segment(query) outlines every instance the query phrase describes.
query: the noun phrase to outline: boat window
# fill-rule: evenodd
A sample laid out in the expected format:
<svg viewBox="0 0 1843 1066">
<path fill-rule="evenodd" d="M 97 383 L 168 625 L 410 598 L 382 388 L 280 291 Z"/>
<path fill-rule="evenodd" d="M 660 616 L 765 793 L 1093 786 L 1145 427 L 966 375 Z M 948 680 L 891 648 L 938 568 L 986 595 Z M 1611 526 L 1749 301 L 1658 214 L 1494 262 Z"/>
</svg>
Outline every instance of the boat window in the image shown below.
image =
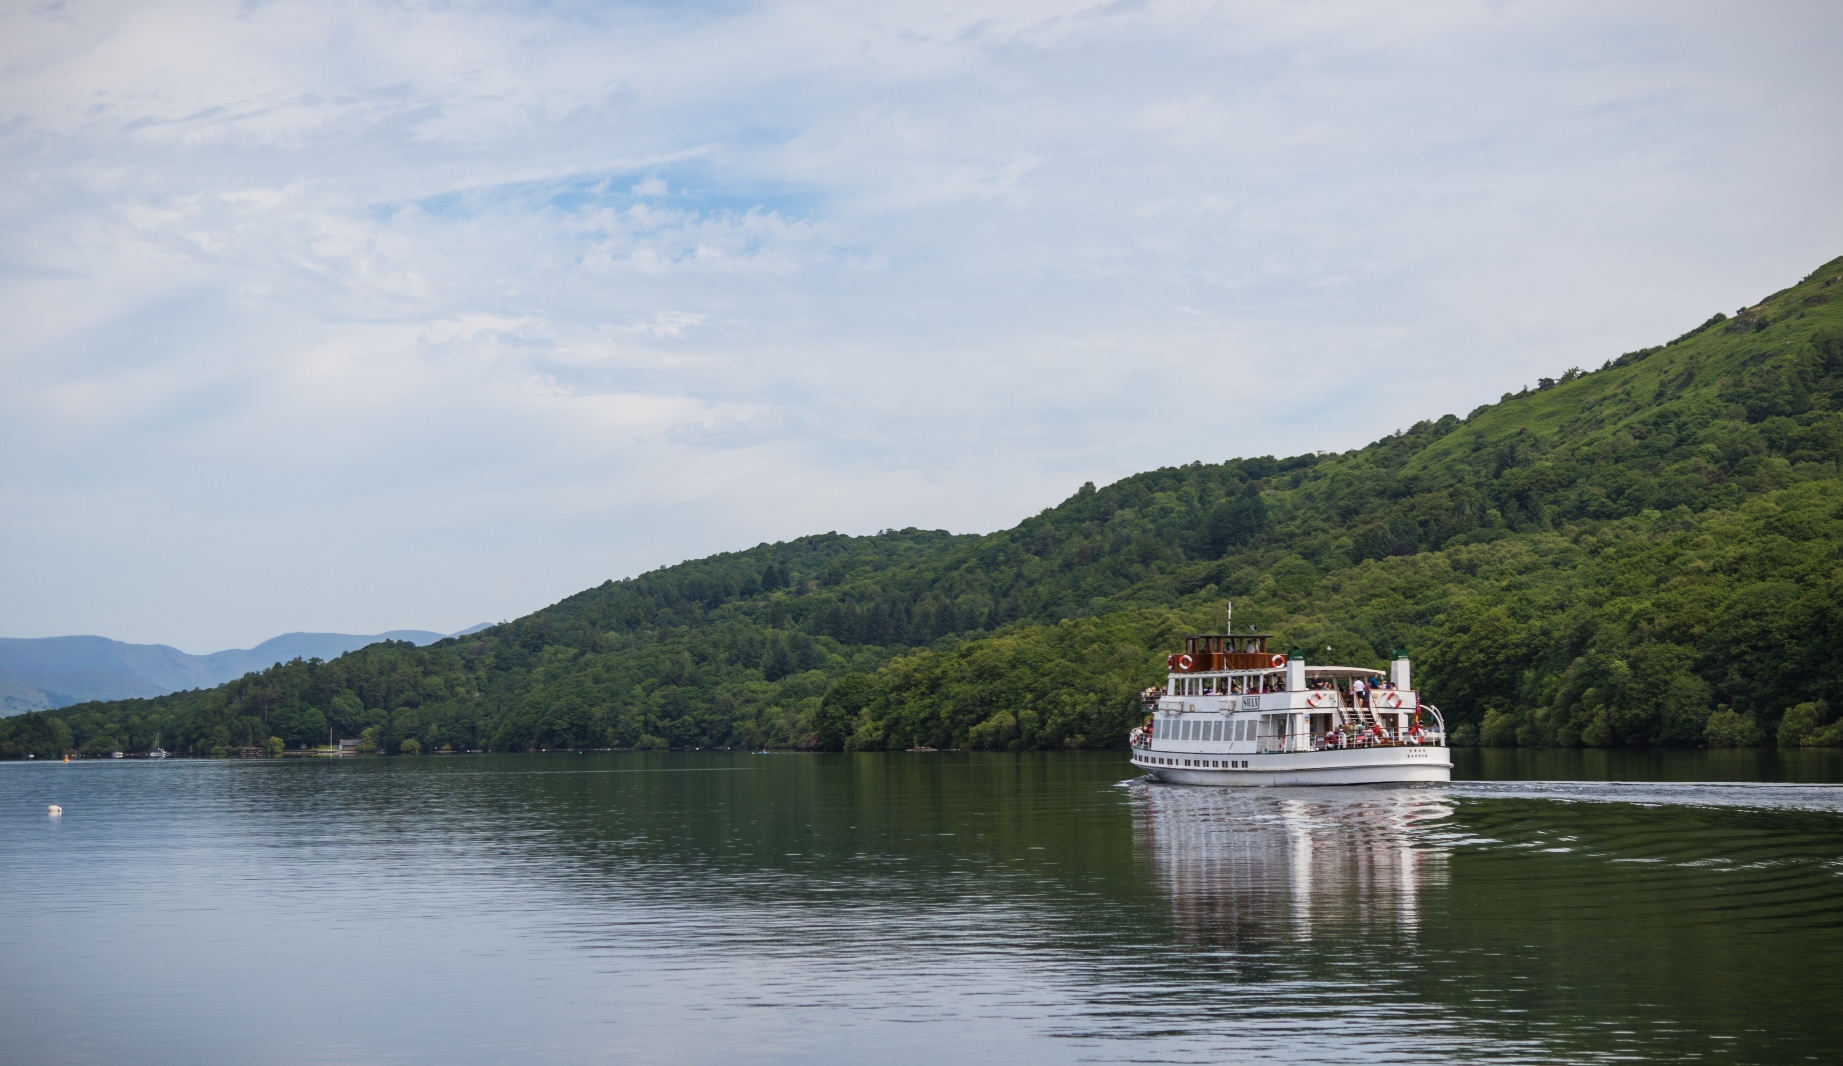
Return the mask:
<svg viewBox="0 0 1843 1066">
<path fill-rule="evenodd" d="M 1211 724 L 1211 734 L 1210 739 L 1213 741 L 1222 741 L 1222 720 L 1218 719 Z"/>
</svg>

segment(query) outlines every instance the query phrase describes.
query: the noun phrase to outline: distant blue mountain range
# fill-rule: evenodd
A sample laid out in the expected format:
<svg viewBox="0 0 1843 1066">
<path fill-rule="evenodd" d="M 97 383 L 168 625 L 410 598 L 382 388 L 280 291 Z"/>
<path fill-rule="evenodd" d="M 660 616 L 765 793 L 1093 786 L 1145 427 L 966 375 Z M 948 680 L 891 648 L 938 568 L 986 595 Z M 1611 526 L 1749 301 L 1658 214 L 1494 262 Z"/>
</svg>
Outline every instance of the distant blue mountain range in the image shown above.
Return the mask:
<svg viewBox="0 0 1843 1066">
<path fill-rule="evenodd" d="M 86 701 L 155 696 L 181 690 L 213 686 L 294 658 L 332 658 L 384 640 L 410 641 L 418 646 L 488 628 L 485 623 L 453 634 L 405 629 L 372 635 L 295 632 L 275 637 L 249 649 L 233 649 L 195 656 L 165 645 L 129 644 L 97 636 L 72 636 L 41 638 L 0 638 L 0 715 L 55 708 Z"/>
</svg>

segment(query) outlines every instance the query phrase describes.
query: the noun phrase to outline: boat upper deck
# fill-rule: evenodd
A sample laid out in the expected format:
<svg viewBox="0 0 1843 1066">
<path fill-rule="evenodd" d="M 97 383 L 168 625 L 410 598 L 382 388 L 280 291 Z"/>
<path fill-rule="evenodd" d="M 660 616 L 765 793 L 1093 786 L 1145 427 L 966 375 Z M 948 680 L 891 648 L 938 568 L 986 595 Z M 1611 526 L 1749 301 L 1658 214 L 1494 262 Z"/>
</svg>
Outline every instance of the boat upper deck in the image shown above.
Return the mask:
<svg viewBox="0 0 1843 1066">
<path fill-rule="evenodd" d="M 1256 632 L 1245 634 L 1226 633 L 1193 635 L 1185 637 L 1185 651 L 1168 657 L 1168 665 L 1176 672 L 1213 672 L 1258 670 L 1276 668 L 1284 663 L 1285 656 L 1276 656 L 1267 645 L 1273 634 Z"/>
</svg>

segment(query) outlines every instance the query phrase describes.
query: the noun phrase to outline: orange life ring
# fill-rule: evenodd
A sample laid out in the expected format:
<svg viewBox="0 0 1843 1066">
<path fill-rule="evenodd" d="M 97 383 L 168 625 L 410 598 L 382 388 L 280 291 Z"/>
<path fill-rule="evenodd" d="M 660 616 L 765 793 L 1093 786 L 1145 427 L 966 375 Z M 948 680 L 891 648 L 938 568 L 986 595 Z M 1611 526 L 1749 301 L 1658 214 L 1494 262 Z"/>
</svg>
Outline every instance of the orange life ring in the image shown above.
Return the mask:
<svg viewBox="0 0 1843 1066">
<path fill-rule="evenodd" d="M 1194 661 L 1190 655 L 1185 653 L 1176 653 L 1168 657 L 1168 666 L 1177 671 L 1190 671 L 1194 665 Z"/>
<path fill-rule="evenodd" d="M 1322 690 L 1312 690 L 1307 699 L 1308 705 L 1315 707 L 1322 705 L 1322 701 L 1325 694 Z"/>
<path fill-rule="evenodd" d="M 1392 691 L 1386 693 L 1382 700 L 1387 706 L 1393 709 L 1399 709 L 1402 705 L 1402 701 L 1399 693 Z"/>
<path fill-rule="evenodd" d="M 1282 667 L 1287 663 L 1286 655 L 1276 654 L 1271 657 L 1271 667 L 1276 668 Z"/>
</svg>

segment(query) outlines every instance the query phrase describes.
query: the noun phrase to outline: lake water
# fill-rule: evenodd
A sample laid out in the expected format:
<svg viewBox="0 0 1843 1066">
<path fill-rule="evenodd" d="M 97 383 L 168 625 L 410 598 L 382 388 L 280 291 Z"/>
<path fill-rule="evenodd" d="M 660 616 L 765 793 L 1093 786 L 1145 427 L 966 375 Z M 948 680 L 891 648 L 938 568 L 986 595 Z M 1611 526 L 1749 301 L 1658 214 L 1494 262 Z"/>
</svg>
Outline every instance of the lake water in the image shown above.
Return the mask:
<svg viewBox="0 0 1843 1066">
<path fill-rule="evenodd" d="M 1837 1063 L 1843 1048 L 1843 752 L 1721 752 L 1639 755 L 1462 751 L 1455 785 L 1229 791 L 1152 785 L 1132 778 L 1121 754 L 752 755 L 737 753 L 550 755 L 329 761 L 0 763 L 0 1062 L 289 1063 L 1598 1062 Z"/>
</svg>

